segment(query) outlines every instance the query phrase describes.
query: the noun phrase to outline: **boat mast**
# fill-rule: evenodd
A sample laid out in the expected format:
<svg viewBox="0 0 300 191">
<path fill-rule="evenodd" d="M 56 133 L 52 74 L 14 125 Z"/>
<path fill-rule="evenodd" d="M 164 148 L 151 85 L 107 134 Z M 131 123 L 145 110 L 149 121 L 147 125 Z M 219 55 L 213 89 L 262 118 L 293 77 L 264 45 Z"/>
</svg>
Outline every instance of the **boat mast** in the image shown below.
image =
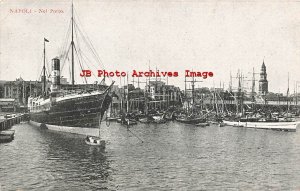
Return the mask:
<svg viewBox="0 0 300 191">
<path fill-rule="evenodd" d="M 43 96 L 47 95 L 46 94 L 46 84 L 45 69 L 45 43 L 46 41 L 44 37 L 44 53 L 43 68 Z"/>
<path fill-rule="evenodd" d="M 72 37 L 71 46 L 72 52 L 71 50 L 72 58 L 71 60 L 72 64 L 72 72 L 71 76 L 72 80 L 72 85 L 74 85 L 74 38 L 73 40 L 74 36 L 73 32 L 74 28 L 74 24 L 73 11 L 73 0 L 72 2 L 72 15 L 71 19 L 72 25 Z"/>
<path fill-rule="evenodd" d="M 239 113 L 239 109 L 241 101 L 241 77 L 239 69 L 238 72 L 238 95 L 237 106 L 236 110 L 237 108 L 237 115 Z"/>
<path fill-rule="evenodd" d="M 123 95 L 120 100 L 120 113 L 123 113 Z M 120 76 L 120 87 L 122 90 L 122 81 Z"/>
<path fill-rule="evenodd" d="M 253 70 L 252 83 L 252 90 L 251 95 L 252 93 L 251 97 L 252 95 L 252 109 L 254 112 L 255 100 L 255 75 L 254 68 L 253 66 Z"/>
<path fill-rule="evenodd" d="M 144 104 L 145 102 L 144 111 L 145 115 L 148 116 L 148 103 L 147 94 L 148 96 L 147 89 L 148 85 L 147 82 L 147 78 L 146 80 L 146 84 L 144 92 L 144 97 L 145 101 Z"/>
<path fill-rule="evenodd" d="M 129 110 L 129 85 L 128 72 L 127 73 L 127 89 L 126 102 L 126 111 L 128 114 Z"/>
<path fill-rule="evenodd" d="M 100 140 L 101 138 L 101 129 L 100 131 L 101 127 L 101 119 L 102 117 L 100 112 L 100 118 L 99 127 L 99 131 L 98 134 Z"/>
<path fill-rule="evenodd" d="M 230 70 L 230 77 L 229 88 L 229 92 L 232 92 L 232 75 Z"/>
<path fill-rule="evenodd" d="M 191 83 L 192 87 L 192 113 L 194 113 L 195 100 L 194 91 L 195 81 L 194 76 L 193 74 L 192 81 L 192 85 Z"/>
<path fill-rule="evenodd" d="M 289 72 L 288 75 L 288 83 L 287 96 L 287 116 L 288 118 L 289 108 Z"/>
<path fill-rule="evenodd" d="M 43 96 L 47 95 L 46 94 L 46 73 L 45 75 L 46 71 L 45 66 L 46 61 L 46 57 L 45 53 L 46 55 L 45 44 L 46 42 L 50 42 L 45 38 L 44 39 L 44 48 L 43 55 L 44 53 L 43 58 L 44 56 L 43 61 L 43 74 L 42 78 L 43 84 Z"/>
</svg>

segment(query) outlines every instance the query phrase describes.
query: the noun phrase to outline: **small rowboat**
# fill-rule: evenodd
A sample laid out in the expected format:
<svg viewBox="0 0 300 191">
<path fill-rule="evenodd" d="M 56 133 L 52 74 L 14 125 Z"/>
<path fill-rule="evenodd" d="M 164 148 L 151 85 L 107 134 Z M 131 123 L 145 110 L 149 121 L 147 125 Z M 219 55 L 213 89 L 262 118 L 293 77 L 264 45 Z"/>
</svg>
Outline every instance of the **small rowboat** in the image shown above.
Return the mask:
<svg viewBox="0 0 300 191">
<path fill-rule="evenodd" d="M 118 117 L 109 117 L 108 116 L 107 121 L 116 121 L 121 118 Z"/>
<path fill-rule="evenodd" d="M 203 127 L 209 126 L 209 123 L 200 123 L 196 124 L 196 126 Z"/>
<path fill-rule="evenodd" d="M 99 137 L 91 136 L 87 136 L 85 140 L 86 144 L 94 146 L 99 146 L 103 148 L 105 148 L 106 143 L 105 142 L 105 141 L 100 139 Z"/>
<path fill-rule="evenodd" d="M 117 118 L 117 122 L 122 124 L 125 125 L 136 125 L 137 123 L 137 121 L 133 119 L 126 118 L 122 120 L 120 117 L 118 120 Z"/>
<path fill-rule="evenodd" d="M 224 127 L 226 125 L 222 122 L 217 125 L 220 127 Z"/>
<path fill-rule="evenodd" d="M 85 140 L 86 144 L 93 146 L 98 146 L 102 149 L 105 149 L 105 141 L 100 139 L 101 135 L 100 137 L 101 133 L 100 134 L 101 130 L 100 132 L 101 122 L 101 118 L 102 120 L 101 114 L 99 114 L 99 133 L 98 137 L 96 136 L 90 136 L 88 135 Z"/>
<path fill-rule="evenodd" d="M 205 123 L 206 121 L 206 119 L 201 117 L 194 117 L 196 118 L 190 117 L 182 117 L 175 119 L 179 122 L 189 124 L 194 124 Z"/>
<path fill-rule="evenodd" d="M 153 118 L 149 117 L 142 117 L 144 118 L 139 118 L 139 122 L 144 123 L 149 123 L 153 122 Z"/>
<path fill-rule="evenodd" d="M 166 123 L 166 120 L 164 119 L 164 115 L 156 115 L 152 116 L 152 117 L 154 121 L 152 122 L 156 123 L 160 123 L 158 124 L 162 123 Z"/>
</svg>

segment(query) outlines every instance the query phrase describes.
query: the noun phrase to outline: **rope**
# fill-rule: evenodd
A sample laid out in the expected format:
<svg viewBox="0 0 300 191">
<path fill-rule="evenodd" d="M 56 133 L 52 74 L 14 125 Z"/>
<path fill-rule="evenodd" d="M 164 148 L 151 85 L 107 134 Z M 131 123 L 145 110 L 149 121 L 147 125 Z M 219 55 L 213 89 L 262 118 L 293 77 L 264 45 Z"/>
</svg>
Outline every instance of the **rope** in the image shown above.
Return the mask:
<svg viewBox="0 0 300 191">
<path fill-rule="evenodd" d="M 132 136 L 133 135 L 143 143 L 144 141 L 131 131 L 128 126 L 130 125 L 127 125 L 127 132 L 128 130 L 131 134 L 132 132 Z"/>
<path fill-rule="evenodd" d="M 109 127 L 110 125 L 110 121 L 107 119 L 108 115 L 106 111 L 106 113 L 106 126 Z"/>
<path fill-rule="evenodd" d="M 80 60 L 79 57 L 79 55 L 75 46 L 74 47 L 75 51 L 80 65 L 81 70 L 83 70 L 82 64 L 83 65 Z M 87 80 L 85 75 L 84 78 L 85 82 L 87 85 Z"/>
</svg>

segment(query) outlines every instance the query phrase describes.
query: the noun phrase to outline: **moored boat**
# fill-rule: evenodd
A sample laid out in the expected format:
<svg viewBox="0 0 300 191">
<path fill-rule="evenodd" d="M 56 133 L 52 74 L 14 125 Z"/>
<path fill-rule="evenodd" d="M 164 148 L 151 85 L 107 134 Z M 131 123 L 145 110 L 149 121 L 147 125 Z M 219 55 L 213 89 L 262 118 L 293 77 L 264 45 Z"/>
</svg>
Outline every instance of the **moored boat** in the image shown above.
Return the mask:
<svg viewBox="0 0 300 191">
<path fill-rule="evenodd" d="M 144 123 L 149 123 L 153 122 L 153 118 L 152 118 L 148 116 L 144 117 L 139 118 L 139 122 Z"/>
<path fill-rule="evenodd" d="M 232 121 L 228 121 L 224 120 L 223 122 L 224 124 L 229 126 L 244 127 L 260 129 L 269 129 L 274 130 L 291 131 L 296 131 L 297 127 L 300 127 L 300 123 L 298 122 L 250 122 Z"/>
<path fill-rule="evenodd" d="M 200 118 L 192 118 L 194 119 L 188 118 L 178 118 L 175 120 L 182 123 L 191 124 L 197 124 L 206 122 L 206 119 Z"/>
<path fill-rule="evenodd" d="M 206 122 L 206 118 L 201 117 L 203 116 L 198 117 L 200 116 L 180 116 L 175 120 L 182 123 L 191 124 L 195 124 L 204 123 Z"/>
<path fill-rule="evenodd" d="M 130 119 L 132 118 L 124 117 L 126 118 L 121 118 L 117 119 L 117 122 L 122 124 L 123 125 L 128 125 L 126 126 L 135 125 L 137 124 L 137 121 L 134 119 Z"/>
<path fill-rule="evenodd" d="M 46 84 L 45 57 L 45 43 L 50 41 L 44 38 L 44 62 L 42 79 L 43 85 L 43 91 L 41 95 L 37 96 L 30 96 L 28 99 L 28 104 L 30 120 L 38 123 L 58 126 L 79 127 L 97 127 L 99 119 L 99 116 L 103 116 L 104 112 L 108 109 L 112 99 L 110 93 L 113 83 L 109 86 L 103 84 L 75 84 L 74 75 L 74 56 L 75 52 L 74 33 L 76 33 L 75 28 L 79 26 L 74 24 L 73 7 L 72 3 L 72 15 L 71 22 L 72 32 L 70 48 L 72 53 L 71 62 L 71 84 L 61 84 L 60 79 L 61 79 L 60 70 L 60 62 L 61 58 L 65 63 L 69 55 L 63 55 L 59 57 L 52 59 L 51 86 L 49 92 Z M 95 52 L 93 52 L 94 56 Z"/>
<path fill-rule="evenodd" d="M 106 116 L 105 120 L 108 121 L 113 122 L 117 122 L 121 117 L 117 115 L 109 115 L 111 116 Z"/>
<path fill-rule="evenodd" d="M 211 124 L 207 123 L 199 123 L 197 124 L 196 125 L 196 126 L 203 127 L 209 126 Z"/>
<path fill-rule="evenodd" d="M 154 124 L 155 123 L 166 123 L 166 121 L 164 117 L 164 114 L 156 114 L 158 115 L 154 115 L 152 116 Z"/>
</svg>

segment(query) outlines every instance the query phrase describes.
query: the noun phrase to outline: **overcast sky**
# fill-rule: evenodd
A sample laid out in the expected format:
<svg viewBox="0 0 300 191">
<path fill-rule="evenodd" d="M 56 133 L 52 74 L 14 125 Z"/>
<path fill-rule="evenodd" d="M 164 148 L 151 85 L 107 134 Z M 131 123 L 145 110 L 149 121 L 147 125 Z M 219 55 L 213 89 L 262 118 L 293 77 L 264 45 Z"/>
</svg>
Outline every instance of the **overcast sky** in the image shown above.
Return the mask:
<svg viewBox="0 0 300 191">
<path fill-rule="evenodd" d="M 168 78 L 169 83 L 184 88 L 184 70 L 188 69 L 196 71 L 214 71 L 214 77 L 203 80 L 197 86 L 219 86 L 224 83 L 227 89 L 230 76 L 230 70 L 234 77 L 239 69 L 250 79 L 253 66 L 258 73 L 264 59 L 267 69 L 270 91 L 285 93 L 287 89 L 288 73 L 290 73 L 290 91 L 293 91 L 295 81 L 300 81 L 300 2 L 294 1 L 225 1 L 221 2 L 213 1 L 179 0 L 174 1 L 168 0 L 139 1 L 127 0 L 112 1 L 108 0 L 96 1 L 90 0 L 86 1 L 74 0 L 75 12 L 79 19 L 79 24 L 86 33 L 100 57 L 107 71 L 131 71 L 135 69 L 141 71 L 148 70 L 149 64 L 154 71 L 156 67 L 161 71 L 179 71 L 179 77 Z M 0 80 L 13 80 L 21 75 L 24 80 L 36 80 L 40 74 L 43 62 L 43 38 L 46 37 L 50 41 L 47 45 L 47 61 L 59 55 L 61 47 L 64 41 L 71 15 L 71 1 L 15 1 L 1 0 L 0 7 Z M 11 9 L 31 9 L 31 13 L 11 13 Z M 78 83 L 82 82 L 78 67 L 75 74 L 75 78 Z M 68 66 L 64 66 L 63 76 L 69 75 Z M 102 69 L 101 64 L 90 68 L 94 72 L 98 69 Z M 63 13 L 50 13 L 50 9 L 63 11 Z M 39 9 L 47 9 L 48 13 L 39 13 Z M 235 78 L 232 85 L 237 86 L 237 82 Z M 91 82 L 98 79 L 92 77 Z M 115 79 L 118 84 L 120 79 Z M 257 80 L 260 75 L 256 75 Z"/>
</svg>

